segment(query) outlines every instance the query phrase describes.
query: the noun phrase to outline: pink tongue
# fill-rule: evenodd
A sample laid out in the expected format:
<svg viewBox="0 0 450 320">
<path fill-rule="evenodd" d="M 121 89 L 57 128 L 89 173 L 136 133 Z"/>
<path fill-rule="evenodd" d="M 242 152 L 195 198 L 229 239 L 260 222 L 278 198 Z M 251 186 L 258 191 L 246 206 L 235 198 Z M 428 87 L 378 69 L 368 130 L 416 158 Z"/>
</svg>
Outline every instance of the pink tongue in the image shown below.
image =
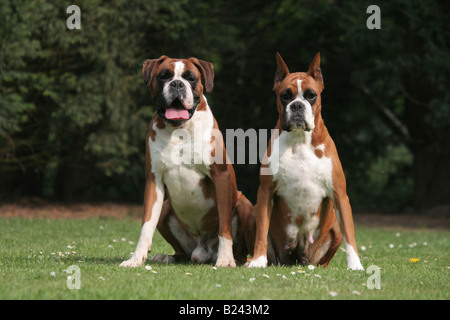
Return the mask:
<svg viewBox="0 0 450 320">
<path fill-rule="evenodd" d="M 311 231 L 308 235 L 307 239 L 310 244 L 313 244 L 314 242 L 313 236 L 313 232 Z"/>
<path fill-rule="evenodd" d="M 182 109 L 170 108 L 165 111 L 165 116 L 167 119 L 174 120 L 179 120 L 183 119 L 185 120 L 189 119 L 189 114 L 187 110 L 186 109 Z"/>
</svg>

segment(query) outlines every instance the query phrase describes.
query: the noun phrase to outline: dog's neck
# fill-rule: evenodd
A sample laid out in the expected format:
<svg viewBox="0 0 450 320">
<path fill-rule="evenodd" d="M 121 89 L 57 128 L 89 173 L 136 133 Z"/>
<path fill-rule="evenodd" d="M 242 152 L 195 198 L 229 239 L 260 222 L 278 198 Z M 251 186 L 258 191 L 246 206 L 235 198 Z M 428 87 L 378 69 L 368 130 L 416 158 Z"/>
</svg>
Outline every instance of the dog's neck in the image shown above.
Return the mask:
<svg viewBox="0 0 450 320">
<path fill-rule="evenodd" d="M 307 145 L 311 144 L 312 136 L 312 132 L 314 131 L 305 131 L 301 129 L 295 129 L 289 132 L 285 131 L 286 135 L 286 140 L 289 145 L 293 146 L 299 144 L 307 144 Z"/>
</svg>

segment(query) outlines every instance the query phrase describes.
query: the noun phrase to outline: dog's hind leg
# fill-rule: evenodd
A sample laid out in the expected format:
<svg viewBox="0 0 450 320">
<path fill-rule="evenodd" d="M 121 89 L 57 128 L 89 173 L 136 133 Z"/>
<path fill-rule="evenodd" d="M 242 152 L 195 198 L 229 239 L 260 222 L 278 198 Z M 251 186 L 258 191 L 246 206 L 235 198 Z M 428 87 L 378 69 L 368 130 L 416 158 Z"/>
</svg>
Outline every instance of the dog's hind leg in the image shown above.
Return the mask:
<svg viewBox="0 0 450 320">
<path fill-rule="evenodd" d="M 327 266 L 330 261 L 333 257 L 341 244 L 343 239 L 340 230 L 338 222 L 334 213 L 334 209 L 332 205 L 332 201 L 328 198 L 323 200 L 319 209 L 318 215 L 320 219 L 319 226 L 320 232 L 318 236 L 308 253 L 308 257 L 311 264 L 318 265 Z"/>
<path fill-rule="evenodd" d="M 193 251 L 197 247 L 197 242 L 183 227 L 174 216 L 173 210 L 170 201 L 166 200 L 163 205 L 160 218 L 157 227 L 158 230 L 163 237 L 173 248 L 175 252 L 173 255 L 159 254 L 154 255 L 151 259 L 152 262 L 169 263 L 189 260 Z"/>
</svg>

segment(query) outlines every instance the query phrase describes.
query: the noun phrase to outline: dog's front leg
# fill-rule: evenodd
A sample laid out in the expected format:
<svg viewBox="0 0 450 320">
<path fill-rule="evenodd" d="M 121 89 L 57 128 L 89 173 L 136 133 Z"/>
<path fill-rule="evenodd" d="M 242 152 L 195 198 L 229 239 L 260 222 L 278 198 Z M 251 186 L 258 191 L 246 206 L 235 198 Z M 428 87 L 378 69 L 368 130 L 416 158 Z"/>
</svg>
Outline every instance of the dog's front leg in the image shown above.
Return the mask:
<svg viewBox="0 0 450 320">
<path fill-rule="evenodd" d="M 232 194 L 233 190 L 231 181 L 230 172 L 227 164 L 225 163 L 220 165 L 216 164 L 212 168 L 211 175 L 215 188 L 217 203 L 219 218 L 219 241 L 218 254 L 216 262 L 216 266 L 223 267 L 236 267 L 233 252 L 233 243 L 231 225 L 233 204 L 232 203 L 233 199 Z"/>
<path fill-rule="evenodd" d="M 248 267 L 265 268 L 268 262 L 267 258 L 268 240 L 268 234 L 273 205 L 273 199 L 275 187 L 272 176 L 266 175 L 267 176 L 260 176 L 261 182 L 257 195 L 257 203 L 255 207 L 256 219 L 256 235 L 254 253 L 252 259 L 248 265 Z"/>
<path fill-rule="evenodd" d="M 340 181 L 334 184 L 333 201 L 341 232 L 343 236 L 346 249 L 347 265 L 347 269 L 358 270 L 364 270 L 359 258 L 356 243 L 351 205 L 346 190 L 346 180 L 340 163 L 335 164 L 336 169 L 334 173 L 333 181 Z"/>
<path fill-rule="evenodd" d="M 160 178 L 157 178 L 152 174 L 147 180 L 145 188 L 144 203 L 144 216 L 143 216 L 141 232 L 137 246 L 135 251 L 130 259 L 121 263 L 120 266 L 125 267 L 137 267 L 142 265 L 146 261 L 148 252 L 151 250 L 152 240 L 161 212 L 162 207 L 164 200 L 164 187 Z"/>
</svg>

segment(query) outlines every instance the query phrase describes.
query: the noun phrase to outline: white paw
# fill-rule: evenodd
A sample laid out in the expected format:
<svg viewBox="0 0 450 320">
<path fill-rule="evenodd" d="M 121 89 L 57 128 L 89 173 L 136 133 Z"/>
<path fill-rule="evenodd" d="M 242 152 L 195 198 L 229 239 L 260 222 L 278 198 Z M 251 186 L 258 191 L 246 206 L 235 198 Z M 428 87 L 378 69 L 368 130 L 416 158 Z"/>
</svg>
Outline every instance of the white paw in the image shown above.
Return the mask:
<svg viewBox="0 0 450 320">
<path fill-rule="evenodd" d="M 255 259 L 253 258 L 247 266 L 249 268 L 263 268 L 267 267 L 267 257 L 265 256 L 261 256 Z"/>
<path fill-rule="evenodd" d="M 231 259 L 225 259 L 227 260 L 221 259 L 217 259 L 215 266 L 218 267 L 230 267 L 235 268 L 236 266 L 236 264 L 233 258 Z"/>
<path fill-rule="evenodd" d="M 346 248 L 347 265 L 347 269 L 356 270 L 364 270 L 364 269 L 360 261 L 359 257 L 356 253 L 352 246 L 345 242 Z"/>
<path fill-rule="evenodd" d="M 137 256 L 133 254 L 133 255 L 129 260 L 123 261 L 120 265 L 120 267 L 138 267 L 142 266 L 144 262 L 147 258 L 146 255 L 142 256 Z"/>
<path fill-rule="evenodd" d="M 355 262 L 351 264 L 348 263 L 347 269 L 354 270 L 359 270 L 363 271 L 364 269 L 361 263 L 359 262 L 361 261 L 356 261 L 358 262 Z"/>
<path fill-rule="evenodd" d="M 234 258 L 232 248 L 232 240 L 227 239 L 220 236 L 219 237 L 219 241 L 218 254 L 216 262 L 216 266 L 219 267 L 231 267 L 235 268 L 236 264 Z"/>
</svg>

